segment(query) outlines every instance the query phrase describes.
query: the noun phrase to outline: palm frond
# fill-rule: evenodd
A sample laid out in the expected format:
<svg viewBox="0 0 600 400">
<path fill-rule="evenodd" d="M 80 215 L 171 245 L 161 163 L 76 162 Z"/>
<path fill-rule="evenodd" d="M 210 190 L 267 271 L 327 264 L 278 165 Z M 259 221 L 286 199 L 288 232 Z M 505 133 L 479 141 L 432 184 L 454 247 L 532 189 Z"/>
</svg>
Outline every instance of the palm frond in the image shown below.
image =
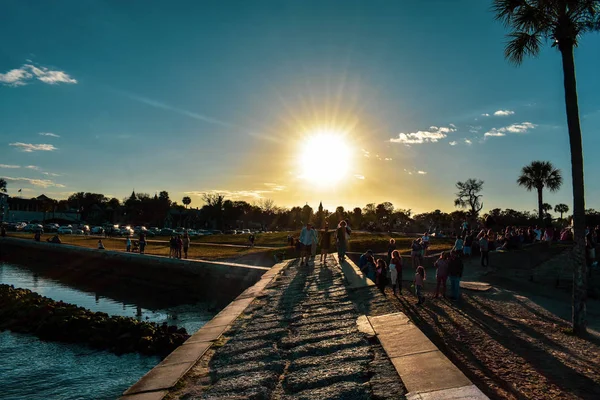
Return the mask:
<svg viewBox="0 0 600 400">
<path fill-rule="evenodd" d="M 514 15 L 516 11 L 520 7 L 527 3 L 526 0 L 494 0 L 491 10 L 495 13 L 496 19 L 500 21 L 507 26 L 510 26 L 512 23 Z"/>
<path fill-rule="evenodd" d="M 525 56 L 536 56 L 539 54 L 541 45 L 541 35 L 538 31 L 531 33 L 521 31 L 514 32 L 507 35 L 510 39 L 505 48 L 505 57 L 508 61 L 517 65 L 521 64 Z"/>
</svg>

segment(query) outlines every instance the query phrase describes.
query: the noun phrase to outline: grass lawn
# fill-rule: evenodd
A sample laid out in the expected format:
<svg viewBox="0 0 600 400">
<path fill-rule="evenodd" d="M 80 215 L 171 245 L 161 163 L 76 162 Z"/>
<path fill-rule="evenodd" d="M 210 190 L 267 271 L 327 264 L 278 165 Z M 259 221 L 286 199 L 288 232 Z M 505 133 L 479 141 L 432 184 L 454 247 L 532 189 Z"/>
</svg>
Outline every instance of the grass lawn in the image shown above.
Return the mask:
<svg viewBox="0 0 600 400">
<path fill-rule="evenodd" d="M 225 259 L 233 261 L 237 258 L 246 256 L 250 254 L 264 254 L 273 260 L 273 254 L 277 251 L 256 248 L 252 249 L 241 247 L 212 246 L 208 245 L 195 245 L 192 243 L 188 252 L 188 258 L 193 259 L 216 260 L 221 260 Z M 60 238 L 64 244 L 80 246 L 90 248 L 97 248 L 99 237 L 95 236 L 61 235 Z M 161 243 L 151 242 L 145 249 L 146 254 L 168 256 L 170 251 L 168 243 Z M 121 238 L 101 238 L 106 250 L 125 251 L 125 239 Z M 31 239 L 33 234 L 17 233 L 12 232 L 7 236 Z M 44 241 L 51 237 L 55 234 L 43 234 L 41 240 Z"/>
<path fill-rule="evenodd" d="M 232 247 L 211 246 L 207 243 L 238 245 L 246 246 L 248 242 L 248 235 L 206 235 L 192 238 L 192 243 L 189 254 L 189 258 L 219 259 L 236 257 L 247 254 L 269 251 L 264 249 L 252 249 Z M 417 236 L 404 236 L 397 234 L 362 232 L 355 232 L 351 234 L 348 251 L 353 252 L 363 252 L 370 249 L 377 253 L 385 253 L 390 239 L 394 238 L 396 242 L 396 248 L 403 254 L 409 254 L 412 241 Z M 255 245 L 282 248 L 287 247 L 287 236 L 291 234 L 295 238 L 299 237 L 300 231 L 286 232 L 255 234 Z M 99 237 L 89 236 L 61 235 L 61 238 L 65 243 L 95 248 Z M 147 238 L 150 242 L 146 252 L 150 254 L 168 255 L 168 244 L 161 245 L 155 241 L 168 241 L 169 237 L 159 237 Z M 429 252 L 432 253 L 451 249 L 454 243 L 452 239 L 431 238 Z M 124 238 L 102 238 L 106 248 L 113 250 L 125 250 Z M 26 233 L 9 232 L 9 236 L 32 238 L 34 234 Z M 287 250 L 287 258 L 294 257 L 295 251 Z M 331 251 L 335 251 L 333 234 Z M 44 234 L 42 240 L 53 235 L 54 234 Z M 199 247 L 195 243 L 206 243 Z"/>
</svg>

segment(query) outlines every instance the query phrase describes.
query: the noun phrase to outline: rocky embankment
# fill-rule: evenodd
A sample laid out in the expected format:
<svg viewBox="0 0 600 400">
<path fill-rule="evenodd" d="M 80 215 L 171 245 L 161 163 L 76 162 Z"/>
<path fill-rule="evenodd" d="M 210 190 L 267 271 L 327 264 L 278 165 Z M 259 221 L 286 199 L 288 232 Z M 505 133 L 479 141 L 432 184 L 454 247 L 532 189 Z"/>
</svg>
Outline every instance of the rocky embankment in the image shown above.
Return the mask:
<svg viewBox="0 0 600 400">
<path fill-rule="evenodd" d="M 11 285 L 0 285 L 0 331 L 5 330 L 22 333 L 31 333 L 44 340 L 86 344 L 94 348 L 106 350 L 118 354 L 137 352 L 150 355 L 166 356 L 190 337 L 184 328 L 179 329 L 175 326 L 159 325 L 155 323 L 141 322 L 129 317 L 113 316 L 100 312 L 96 312 L 71 304 L 53 300 L 26 289 L 15 288 Z"/>
</svg>

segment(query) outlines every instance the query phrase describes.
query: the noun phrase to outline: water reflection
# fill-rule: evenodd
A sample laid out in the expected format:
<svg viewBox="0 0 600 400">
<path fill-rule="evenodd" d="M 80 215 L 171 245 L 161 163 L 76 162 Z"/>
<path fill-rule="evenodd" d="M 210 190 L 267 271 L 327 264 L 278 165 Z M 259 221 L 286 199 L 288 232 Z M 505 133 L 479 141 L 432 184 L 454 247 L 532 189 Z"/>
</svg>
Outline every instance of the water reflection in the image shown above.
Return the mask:
<svg viewBox="0 0 600 400">
<path fill-rule="evenodd" d="M 159 358 L 132 354 L 119 356 L 103 351 L 98 351 L 80 345 L 41 341 L 34 336 L 6 332 L 0 332 L 0 398 L 19 400 L 42 399 L 114 399 L 159 362 Z M 127 316 L 142 320 L 160 323 L 164 322 L 186 328 L 192 334 L 211 319 L 213 315 L 204 304 L 184 305 L 153 310 L 144 308 L 138 305 L 119 301 L 75 289 L 39 275 L 25 268 L 9 264 L 0 264 L 0 283 L 13 285 L 17 287 L 30 289 L 44 296 L 85 307 L 93 311 L 100 311 L 112 315 Z"/>
<path fill-rule="evenodd" d="M 146 321 L 159 323 L 166 322 L 170 325 L 175 325 L 186 328 L 189 333 L 193 333 L 211 319 L 213 315 L 204 304 L 182 305 L 153 310 L 142 307 L 136 304 L 132 304 L 101 296 L 97 293 L 90 293 L 71 288 L 56 281 L 42 277 L 28 269 L 9 264 L 0 264 L 0 283 L 13 285 L 16 287 L 29 289 L 57 301 L 61 300 L 65 302 L 82 306 L 93 311 L 105 312 L 110 315 L 127 316 Z"/>
</svg>

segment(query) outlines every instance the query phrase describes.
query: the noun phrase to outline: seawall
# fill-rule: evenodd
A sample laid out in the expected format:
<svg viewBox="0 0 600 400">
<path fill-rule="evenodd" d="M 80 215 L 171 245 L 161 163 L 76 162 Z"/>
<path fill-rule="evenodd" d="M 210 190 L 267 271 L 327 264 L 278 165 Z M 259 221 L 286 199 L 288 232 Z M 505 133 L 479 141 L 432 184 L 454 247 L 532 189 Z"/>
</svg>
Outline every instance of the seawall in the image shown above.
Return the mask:
<svg viewBox="0 0 600 400">
<path fill-rule="evenodd" d="M 152 299 L 160 299 L 161 303 L 172 301 L 173 304 L 189 302 L 208 302 L 219 308 L 225 306 L 246 289 L 256 283 L 269 268 L 257 267 L 231 263 L 196 260 L 182 260 L 150 255 L 93 249 L 63 244 L 57 244 L 5 237 L 0 239 L 0 262 L 11 263 L 29 268 L 42 275 L 103 294 L 108 293 L 114 298 L 125 300 L 134 299 L 141 305 L 151 306 Z M 140 304 L 140 295 L 143 300 L 146 304 Z"/>
</svg>

